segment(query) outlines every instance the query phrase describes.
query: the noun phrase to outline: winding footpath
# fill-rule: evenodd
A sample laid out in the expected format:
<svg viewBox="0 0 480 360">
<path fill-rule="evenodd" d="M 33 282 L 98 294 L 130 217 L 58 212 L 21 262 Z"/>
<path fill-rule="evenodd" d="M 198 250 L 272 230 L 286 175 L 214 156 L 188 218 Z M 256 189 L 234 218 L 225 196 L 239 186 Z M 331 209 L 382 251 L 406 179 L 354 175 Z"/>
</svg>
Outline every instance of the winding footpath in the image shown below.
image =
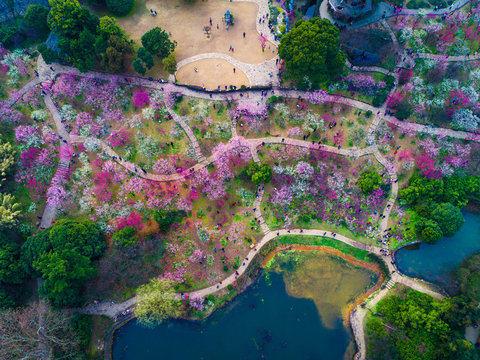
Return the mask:
<svg viewBox="0 0 480 360">
<path fill-rule="evenodd" d="M 429 284 L 400 274 L 394 265 L 391 257 L 382 255 L 386 246 L 379 247 L 364 244 L 339 234 L 334 234 L 325 230 L 284 229 L 276 231 L 270 230 L 261 213 L 261 206 L 264 194 L 263 184 L 260 184 L 252 208 L 263 234 L 262 239 L 251 249 L 238 270 L 239 275 L 232 274 L 221 281 L 206 288 L 194 292 L 206 297 L 236 283 L 238 276 L 242 276 L 262 247 L 281 235 L 318 236 L 331 238 L 357 248 L 362 249 L 378 256 L 385 262 L 389 273 L 389 279 L 384 288 L 372 294 L 366 301 L 364 306 L 359 306 L 350 314 L 350 320 L 358 348 L 356 359 L 366 359 L 365 337 L 363 328 L 365 316 L 387 293 L 389 289 L 398 282 L 439 299 L 444 296 L 433 290 Z M 413 129 L 419 132 L 467 140 L 480 141 L 480 137 L 466 132 L 435 128 L 401 121 L 385 115 L 385 105 L 378 107 L 356 100 L 340 96 L 331 95 L 328 101 L 349 106 L 376 114 L 369 127 L 367 135 L 368 146 L 362 149 L 352 148 L 345 149 L 322 145 L 296 139 L 274 137 L 247 139 L 254 161 L 259 162 L 258 149 L 264 144 L 283 144 L 321 150 L 353 158 L 371 155 L 385 168 L 392 186 L 390 197 L 387 202 L 379 226 L 380 235 L 388 226 L 389 215 L 398 195 L 398 186 L 396 170 L 379 152 L 375 140 L 375 131 L 383 120 L 401 127 Z M 12 106 L 30 89 L 63 73 L 73 73 L 79 76 L 91 76 L 108 81 L 113 80 L 163 91 L 164 84 L 136 76 L 125 75 L 120 76 L 99 72 L 80 73 L 77 69 L 60 64 L 46 65 L 40 57 L 38 63 L 39 77 L 26 84 L 14 97 L 6 102 L 8 106 Z M 50 96 L 46 95 L 44 99 L 46 106 L 52 115 L 58 133 L 70 144 L 93 142 L 103 151 L 116 159 L 119 164 L 139 176 L 155 181 L 183 181 L 188 176 L 190 168 L 181 173 L 166 175 L 140 172 L 135 164 L 121 160 L 112 148 L 102 140 L 71 135 L 65 129 L 58 111 Z M 170 84 L 185 96 L 217 101 L 245 101 L 258 102 L 262 100 L 261 91 L 226 92 L 212 93 L 188 87 Z M 274 63 L 274 59 L 262 65 L 236 63 L 239 69 L 245 68 L 251 75 L 263 80 L 258 85 L 274 85 L 263 101 L 274 95 L 289 98 L 305 97 L 306 93 L 295 89 L 281 89 L 274 82 L 265 81 L 265 76 Z M 139 298 L 133 297 L 119 304 L 107 303 L 87 306 L 76 311 L 86 314 L 105 315 L 114 318 L 126 310 L 135 306 Z M 195 151 L 198 163 L 191 168 L 196 171 L 213 162 L 213 156 L 205 157 L 191 128 L 175 112 L 169 111 L 174 121 L 180 125 L 189 139 Z M 237 60 L 222 54 L 202 54 L 182 61 L 178 65 L 183 66 L 200 59 L 221 58 L 233 63 Z M 57 209 L 46 206 L 41 226 L 48 227 L 56 217 Z M 358 67 L 349 65 L 353 71 L 372 71 L 394 76 L 398 81 L 398 74 L 378 67 Z M 387 22 L 381 21 L 395 43 L 399 55 L 404 53 Z M 260 16 L 269 12 L 266 0 L 250 0 L 258 4 Z M 478 60 L 480 55 L 467 57 L 448 57 L 448 61 Z M 266 25 L 257 23 L 257 30 L 264 33 L 275 44 Z M 238 138 L 234 121 L 232 122 L 232 142 Z M 397 63 L 396 68 L 412 65 L 409 61 Z M 57 171 L 67 168 L 69 164 L 61 161 Z M 374 13 L 377 22 L 382 16 L 381 11 L 384 5 L 380 4 L 380 13 Z M 419 57 L 435 58 L 439 56 L 421 53 Z M 461 0 L 459 6 L 465 5 L 469 1 Z M 405 15 L 414 15 L 420 13 L 410 11 Z M 263 72 L 262 76 L 254 71 Z M 248 100 L 243 95 L 249 94 Z M 363 21 L 371 21 L 373 17 Z"/>
</svg>

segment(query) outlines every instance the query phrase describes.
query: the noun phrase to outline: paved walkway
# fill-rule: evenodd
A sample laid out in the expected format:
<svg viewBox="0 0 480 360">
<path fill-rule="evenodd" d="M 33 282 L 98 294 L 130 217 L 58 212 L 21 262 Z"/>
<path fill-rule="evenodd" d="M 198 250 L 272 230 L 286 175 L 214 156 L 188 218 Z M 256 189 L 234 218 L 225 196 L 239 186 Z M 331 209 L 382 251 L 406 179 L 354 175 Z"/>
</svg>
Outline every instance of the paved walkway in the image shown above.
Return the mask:
<svg viewBox="0 0 480 360">
<path fill-rule="evenodd" d="M 472 55 L 458 56 L 454 56 L 438 54 L 421 53 L 416 57 L 419 58 L 425 58 L 437 60 L 443 60 L 452 62 L 461 61 L 467 61 L 480 60 L 480 54 Z"/>
<path fill-rule="evenodd" d="M 273 138 L 247 139 L 250 144 L 253 159 L 258 162 L 258 148 L 262 143 L 269 144 L 285 144 L 310 148 L 318 148 L 341 155 L 355 158 L 361 156 L 373 154 L 379 163 L 385 167 L 392 182 L 392 189 L 391 196 L 386 205 L 380 225 L 380 229 L 386 229 L 390 213 L 398 193 L 398 183 L 393 182 L 397 179 L 395 170 L 378 151 L 375 142 L 374 133 L 382 119 L 395 123 L 399 121 L 389 117 L 383 116 L 385 109 L 385 105 L 378 108 L 363 102 L 339 96 L 330 96 L 329 101 L 350 106 L 377 114 L 373 120 L 368 133 L 368 147 L 362 149 L 352 148 L 342 149 L 289 138 Z M 391 277 L 385 290 L 380 291 L 373 295 L 373 300 L 368 303 L 372 306 L 382 298 L 388 289 L 398 282 L 432 295 L 438 298 L 442 296 L 429 288 L 426 284 L 401 275 L 392 263 L 391 258 L 382 256 L 382 248 L 363 244 L 339 234 L 335 234 L 322 230 L 282 230 L 274 232 L 270 230 L 264 220 L 261 210 L 261 204 L 263 197 L 262 183 L 257 191 L 258 195 L 253 204 L 254 212 L 264 235 L 256 247 L 249 252 L 238 271 L 240 275 L 244 273 L 254 257 L 261 248 L 271 240 L 279 236 L 289 234 L 323 236 L 332 238 L 358 248 L 363 249 L 380 256 L 385 262 Z M 77 74 L 81 76 L 94 76 L 100 79 L 109 80 L 117 76 L 100 72 L 90 72 L 86 74 L 82 74 L 72 67 L 56 64 L 52 65 L 53 71 L 40 58 L 38 67 L 41 79 L 46 80 L 61 73 L 68 72 Z M 80 309 L 81 312 L 92 314 L 102 314 L 113 317 L 135 305 L 138 299 L 135 297 L 119 304 L 101 304 Z M 239 92 L 212 93 L 173 85 L 180 91 L 187 96 L 218 101 L 232 100 L 247 101 L 246 97 L 241 97 Z M 352 315 L 352 326 L 359 349 L 358 358 L 365 359 L 365 344 L 363 330 L 363 320 L 366 313 L 366 309 L 357 308 Z M 181 125 L 194 147 L 199 161 L 193 168 L 197 170 L 213 161 L 213 157 L 205 158 L 201 152 L 196 139 L 189 126 L 176 114 L 172 112 L 175 121 Z M 87 138 L 65 134 L 57 109 L 48 95 L 44 100 L 53 116 L 59 134 L 64 134 L 66 139 L 73 142 L 83 142 Z M 472 139 L 472 134 L 445 129 L 434 129 L 415 124 L 408 124 L 414 127 L 416 131 L 429 132 L 433 134 L 441 133 L 455 138 Z M 119 81 L 131 84 L 161 90 L 164 85 L 158 82 L 134 76 L 122 76 Z M 237 279 L 234 273 L 218 283 L 195 292 L 203 296 L 209 295 L 234 283 Z M 162 175 L 158 174 L 140 173 L 137 168 L 137 175 L 156 181 L 184 180 L 184 174 Z M 118 160 L 118 155 L 103 141 L 95 139 L 98 145 L 111 156 L 115 156 L 120 164 L 132 172 L 135 172 L 135 164 Z M 274 95 L 292 98 L 305 97 L 305 92 L 293 89 L 286 89 L 274 88 Z M 248 101 L 261 101 L 260 91 L 250 90 L 242 92 L 250 94 Z M 377 71 L 385 73 L 377 68 L 357 68 L 362 71 Z M 264 3 L 264 1 L 258 0 L 254 2 Z M 273 94 L 269 93 L 265 100 Z M 397 63 L 397 68 L 403 65 Z M 236 126 L 232 122 L 232 129 Z"/>
</svg>

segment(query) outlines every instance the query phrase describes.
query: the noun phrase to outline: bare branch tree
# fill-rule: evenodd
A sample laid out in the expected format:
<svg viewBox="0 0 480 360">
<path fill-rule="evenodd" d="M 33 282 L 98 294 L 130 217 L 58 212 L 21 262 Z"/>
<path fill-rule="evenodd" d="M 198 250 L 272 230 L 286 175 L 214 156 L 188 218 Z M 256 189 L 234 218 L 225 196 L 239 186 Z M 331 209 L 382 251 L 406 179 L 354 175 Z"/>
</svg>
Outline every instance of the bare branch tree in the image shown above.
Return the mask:
<svg viewBox="0 0 480 360">
<path fill-rule="evenodd" d="M 52 310 L 43 302 L 38 302 L 30 304 L 26 307 L 13 310 L 4 311 L 0 313 L 0 359 L 10 360 L 17 359 L 48 359 L 54 353 L 56 359 L 70 358 L 72 359 L 79 358 L 79 350 L 78 343 L 70 328 L 69 323 L 70 318 L 66 313 Z"/>
</svg>

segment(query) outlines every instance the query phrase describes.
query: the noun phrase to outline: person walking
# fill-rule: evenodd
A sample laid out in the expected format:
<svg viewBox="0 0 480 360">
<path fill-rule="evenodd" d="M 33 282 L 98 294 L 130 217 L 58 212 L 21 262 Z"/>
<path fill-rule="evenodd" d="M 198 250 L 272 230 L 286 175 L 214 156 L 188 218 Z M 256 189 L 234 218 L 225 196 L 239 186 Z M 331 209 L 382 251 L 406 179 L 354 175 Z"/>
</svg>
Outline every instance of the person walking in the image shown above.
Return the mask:
<svg viewBox="0 0 480 360">
<path fill-rule="evenodd" d="M 212 21 L 211 16 L 209 20 L 210 26 L 212 26 Z"/>
<path fill-rule="evenodd" d="M 236 70 L 237 69 L 233 68 L 233 72 L 235 75 Z"/>
<path fill-rule="evenodd" d="M 246 37 L 246 33 L 244 31 L 243 33 L 243 38 L 245 38 Z"/>
</svg>

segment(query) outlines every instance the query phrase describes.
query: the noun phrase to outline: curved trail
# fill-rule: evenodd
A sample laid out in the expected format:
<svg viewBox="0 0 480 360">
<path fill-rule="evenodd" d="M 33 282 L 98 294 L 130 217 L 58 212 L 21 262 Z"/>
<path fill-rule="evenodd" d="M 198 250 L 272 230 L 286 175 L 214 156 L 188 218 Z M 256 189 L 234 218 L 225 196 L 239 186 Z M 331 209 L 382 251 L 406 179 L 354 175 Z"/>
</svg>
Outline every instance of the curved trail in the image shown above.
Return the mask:
<svg viewBox="0 0 480 360">
<path fill-rule="evenodd" d="M 382 119 L 401 127 L 409 126 L 416 131 L 437 135 L 443 135 L 466 140 L 480 141 L 480 137 L 469 133 L 448 129 L 430 128 L 422 125 L 401 122 L 391 117 L 383 116 L 385 105 L 378 108 L 360 101 L 330 94 L 329 101 L 350 106 L 377 114 L 370 125 L 367 137 L 369 147 L 361 149 L 352 148 L 342 149 L 324 145 L 320 146 L 301 140 L 286 138 L 270 138 L 248 139 L 254 161 L 259 162 L 257 147 L 263 144 L 285 144 L 310 148 L 318 148 L 341 155 L 355 158 L 366 155 L 373 155 L 381 165 L 385 167 L 392 183 L 391 195 L 384 210 L 379 229 L 387 228 L 390 212 L 398 194 L 398 184 L 395 170 L 377 150 L 374 134 Z M 261 213 L 261 205 L 263 197 L 262 185 L 259 186 L 258 195 L 253 204 L 255 216 L 259 221 L 264 236 L 248 254 L 238 271 L 240 275 L 244 273 L 254 257 L 264 245 L 279 236 L 290 234 L 320 236 L 329 237 L 380 256 L 388 267 L 390 278 L 385 288 L 371 295 L 365 308 L 357 307 L 351 314 L 351 324 L 359 350 L 356 359 L 365 359 L 366 354 L 363 323 L 367 310 L 375 305 L 395 283 L 401 283 L 440 299 L 442 295 L 430 289 L 427 284 L 400 274 L 392 263 L 391 258 L 382 256 L 382 248 L 363 244 L 344 236 L 320 230 L 281 230 L 273 232 L 268 227 Z M 92 76 L 107 81 L 115 79 L 120 82 L 161 90 L 164 84 L 135 76 L 126 75 L 121 77 L 101 72 L 94 71 L 83 74 L 76 69 L 65 65 L 53 64 L 51 69 L 40 57 L 38 63 L 39 78 L 32 80 L 20 90 L 19 94 L 23 94 L 43 81 L 47 81 L 63 73 L 72 73 L 82 76 Z M 249 93 L 249 98 L 240 96 L 240 92 L 212 93 L 171 84 L 186 96 L 215 101 L 261 101 L 260 91 L 253 90 L 243 91 L 243 95 Z M 109 316 L 115 318 L 118 314 L 135 305 L 138 299 L 134 297 L 119 304 L 102 304 L 89 306 L 77 310 L 84 313 Z M 198 162 L 192 169 L 198 169 L 212 162 L 213 156 L 205 158 L 201 152 L 198 142 L 190 127 L 175 113 L 170 112 L 175 121 L 181 125 L 195 150 Z M 78 143 L 88 139 L 66 133 L 57 110 L 50 97 L 46 95 L 45 102 L 53 117 L 58 132 L 69 142 Z M 224 288 L 236 281 L 235 273 L 218 283 L 195 292 L 205 296 Z M 265 100 L 274 95 L 292 98 L 305 97 L 305 92 L 293 89 L 282 89 L 275 86 L 272 93 L 268 93 Z M 185 174 L 160 175 L 156 174 L 141 174 L 137 172 L 137 176 L 142 176 L 155 181 L 184 180 Z M 378 67 L 361 67 L 351 66 L 352 70 L 376 72 L 394 76 L 398 80 L 398 74 Z M 269 12 L 266 0 L 232 0 L 236 1 L 251 1 L 258 4 L 260 16 Z M 398 43 L 392 30 L 386 21 L 381 22 L 390 34 L 398 52 L 404 55 L 404 50 Z M 275 43 L 266 23 L 257 23 L 257 30 L 264 33 L 271 42 Z M 199 59 L 211 58 L 218 54 L 203 54 L 185 60 L 178 65 L 183 66 Z M 94 139 L 102 150 L 112 156 L 119 156 L 102 140 Z M 468 57 L 449 57 L 447 61 L 465 61 L 479 59 L 480 55 Z M 135 172 L 135 164 L 116 160 L 131 172 Z M 408 60 L 397 64 L 396 68 L 412 65 Z M 420 54 L 420 57 L 436 58 L 442 55 Z M 263 65 L 245 64 L 252 67 L 252 73 Z M 10 106 L 14 105 L 21 96 L 6 102 Z M 418 15 L 419 11 L 405 11 L 404 15 Z M 232 124 L 233 139 L 236 138 L 236 127 Z M 460 7 L 469 2 L 468 0 L 460 0 Z M 268 81 L 258 85 L 269 85 L 272 81 Z M 377 22 L 381 17 L 374 14 Z M 267 63 L 272 64 L 275 59 Z M 445 10 L 439 10 L 440 14 Z"/>
</svg>

